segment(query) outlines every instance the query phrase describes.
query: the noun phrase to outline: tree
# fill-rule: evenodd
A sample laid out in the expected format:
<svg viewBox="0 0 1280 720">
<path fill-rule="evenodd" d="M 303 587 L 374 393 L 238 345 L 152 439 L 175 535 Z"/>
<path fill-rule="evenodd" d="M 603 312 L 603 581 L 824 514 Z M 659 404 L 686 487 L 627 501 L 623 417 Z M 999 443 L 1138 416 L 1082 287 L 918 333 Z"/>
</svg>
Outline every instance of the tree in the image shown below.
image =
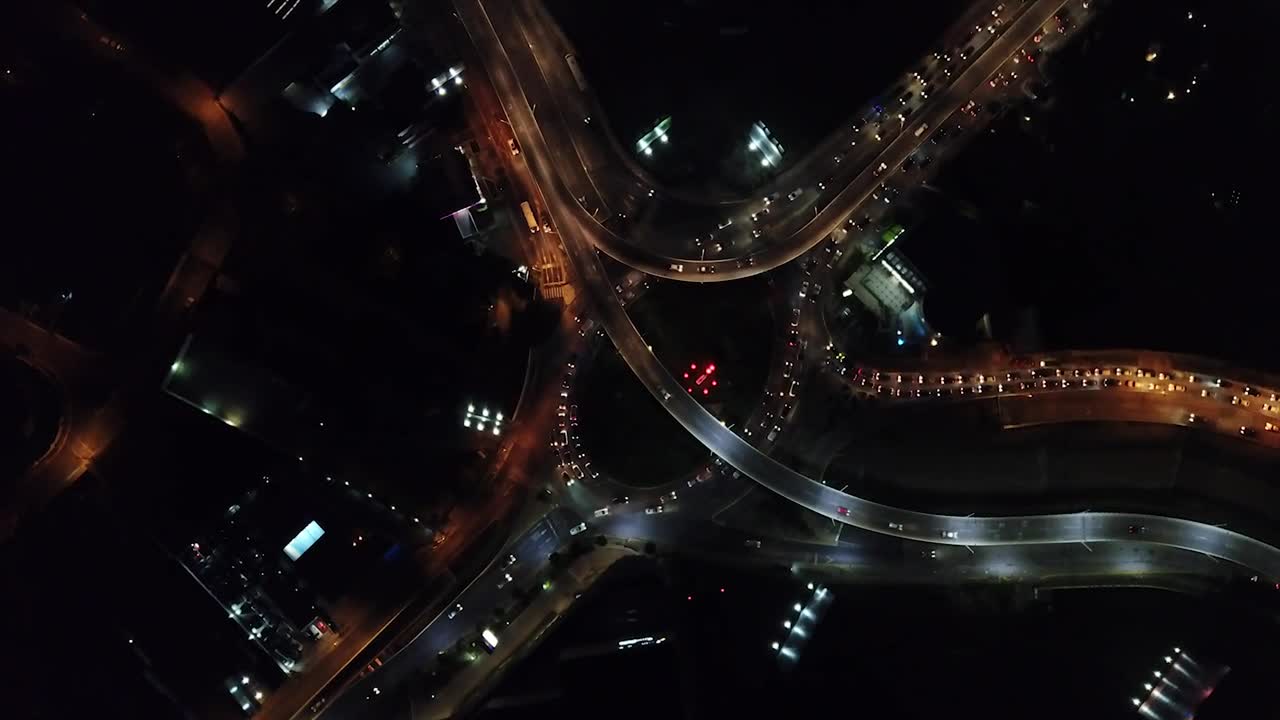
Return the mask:
<svg viewBox="0 0 1280 720">
<path fill-rule="evenodd" d="M 654 555 L 656 552 L 656 544 L 651 541 L 645 543 L 644 550 L 645 554 L 650 555 Z"/>
</svg>

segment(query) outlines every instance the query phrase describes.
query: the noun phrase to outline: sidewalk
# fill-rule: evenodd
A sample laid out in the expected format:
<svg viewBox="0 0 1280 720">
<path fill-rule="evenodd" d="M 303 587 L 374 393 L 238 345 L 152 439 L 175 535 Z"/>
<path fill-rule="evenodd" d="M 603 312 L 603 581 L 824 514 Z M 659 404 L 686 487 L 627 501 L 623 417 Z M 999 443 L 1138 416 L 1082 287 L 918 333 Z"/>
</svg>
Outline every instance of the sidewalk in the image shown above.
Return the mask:
<svg viewBox="0 0 1280 720">
<path fill-rule="evenodd" d="M 413 720 L 442 720 L 455 717 L 468 710 L 472 704 L 483 699 L 485 695 L 504 675 L 508 667 L 525 656 L 537 646 L 543 636 L 573 604 L 576 596 L 586 590 L 618 560 L 638 553 L 631 548 L 610 544 L 577 559 L 553 585 L 552 590 L 542 593 L 507 627 L 501 631 L 497 648 L 489 655 L 481 655 L 475 662 L 457 673 L 447 686 L 425 700 L 423 705 L 412 709 Z"/>
</svg>

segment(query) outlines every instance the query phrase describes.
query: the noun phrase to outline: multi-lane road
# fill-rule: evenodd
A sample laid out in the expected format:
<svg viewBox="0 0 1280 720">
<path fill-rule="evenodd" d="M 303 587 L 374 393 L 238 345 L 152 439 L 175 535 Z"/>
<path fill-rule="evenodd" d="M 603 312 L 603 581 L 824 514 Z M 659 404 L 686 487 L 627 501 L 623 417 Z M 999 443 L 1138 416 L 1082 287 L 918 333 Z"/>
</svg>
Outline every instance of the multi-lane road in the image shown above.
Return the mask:
<svg viewBox="0 0 1280 720">
<path fill-rule="evenodd" d="M 1136 514 L 1086 513 L 1016 517 L 961 517 L 927 514 L 876 503 L 840 492 L 774 461 L 728 428 L 687 394 L 648 347 L 617 298 L 597 250 L 652 274 L 684 279 L 684 274 L 668 270 L 668 257 L 658 261 L 637 250 L 621 251 L 620 239 L 602 227 L 578 200 L 575 191 L 584 181 L 584 169 L 563 129 L 565 119 L 556 112 L 549 88 L 519 69 L 538 65 L 529 55 L 527 41 L 508 44 L 483 0 L 457 0 L 458 15 L 479 50 L 528 163 L 574 263 L 585 294 L 600 313 L 602 325 L 634 373 L 685 429 L 718 456 L 768 489 L 819 514 L 853 526 L 906 539 L 961 546 L 1026 545 L 1134 540 L 1131 528 L 1143 528 L 1142 541 L 1194 551 L 1236 562 L 1273 578 L 1280 577 L 1280 549 L 1224 528 L 1185 519 Z M 884 149 L 873 166 L 861 171 L 792 236 L 794 240 L 761 252 L 754 265 L 738 268 L 736 259 L 714 274 L 704 272 L 705 279 L 741 277 L 789 262 L 832 233 L 870 194 L 879 183 L 873 172 L 881 161 L 890 167 L 898 165 L 924 138 L 904 131 Z M 1031 2 L 949 87 L 934 94 L 934 102 L 917 113 L 914 123 L 935 124 L 948 116 L 1066 3 L 1059 0 Z M 530 93 L 540 93 L 541 102 L 533 100 Z"/>
<path fill-rule="evenodd" d="M 741 255 L 708 259 L 659 253 L 619 233 L 601 219 L 604 196 L 592 173 L 600 153 L 591 146 L 580 107 L 564 99 L 565 83 L 550 80 L 566 63 L 550 39 L 530 40 L 539 15 L 514 12 L 520 3 L 498 6 L 458 4 L 459 14 L 480 51 L 492 79 L 496 63 L 508 77 L 501 82 L 494 79 L 515 133 L 522 144 L 531 140 L 555 167 L 555 174 L 567 188 L 563 206 L 550 205 L 557 221 L 569 210 L 582 217 L 590 244 L 626 265 L 653 275 L 681 280 L 704 282 L 727 281 L 766 272 L 794 260 L 835 231 L 881 186 L 883 168 L 896 168 L 927 139 L 929 135 L 968 100 L 978 88 L 1062 8 L 1068 0 L 1041 0 L 1027 4 L 950 78 L 950 82 L 935 89 L 907 120 L 884 122 L 880 141 L 867 125 L 844 126 L 835 134 L 837 146 L 861 138 L 844 161 L 832 169 L 829 154 L 807 156 L 804 169 L 794 168 L 783 175 L 788 185 L 770 185 L 754 200 L 701 208 L 708 228 L 727 218 L 747 216 L 765 207 L 764 198 L 769 198 L 768 242 Z M 528 107 L 528 117 L 522 124 L 512 117 L 514 103 Z M 683 222 L 677 228 L 650 230 L 648 236 L 671 232 L 688 233 Z M 697 210 L 686 208 L 675 214 L 683 217 Z"/>
<path fill-rule="evenodd" d="M 843 533 L 834 545 L 757 538 L 705 522 L 687 521 L 743 489 L 721 473 L 717 482 L 685 492 L 661 514 L 645 515 L 636 502 L 587 521 L 591 532 L 721 552 L 754 552 L 764 561 L 840 567 L 851 572 L 902 579 L 970 579 L 1173 574 L 1225 577 L 1231 568 L 1212 559 L 1223 558 L 1271 578 L 1280 577 L 1280 550 L 1225 528 L 1184 519 L 1140 514 L 1091 512 L 1013 517 L 961 517 L 923 513 L 868 501 L 827 486 L 771 459 L 704 409 L 663 366 L 633 325 L 602 261 L 601 252 L 645 273 L 681 280 L 722 281 L 760 273 L 800 257 L 844 223 L 881 184 L 880 165 L 894 169 L 1068 2 L 1036 0 L 1021 5 L 1000 30 L 893 134 L 873 143 L 860 140 L 834 177 L 825 148 L 785 174 L 772 194 L 768 238 L 733 257 L 685 259 L 635 237 L 623 237 L 601 214 L 610 192 L 600 187 L 601 150 L 588 139 L 581 101 L 567 96 L 572 89 L 563 81 L 563 52 L 542 16 L 522 2 L 500 5 L 478 0 L 455 0 L 457 16 L 478 49 L 511 131 L 521 148 L 519 176 L 528 178 L 531 196 L 549 212 L 575 270 L 575 286 L 634 373 L 682 426 L 725 463 L 786 499 L 843 524 L 872 533 Z M 455 600 L 464 607 L 453 619 L 442 613 L 391 662 L 369 674 L 326 710 L 331 717 L 363 716 L 382 688 L 401 686 L 436 653 L 469 632 L 500 599 L 507 550 Z M 580 484 L 560 493 L 572 510 L 556 510 L 518 537 L 511 547 L 518 560 L 510 569 L 517 581 L 531 577 L 549 552 L 600 498 Z M 761 198 L 705 207 L 707 220 L 755 213 L 764 203 Z M 1074 376 L 1079 363 L 1062 366 L 1071 382 L 1092 378 L 1100 391 L 1104 377 L 1138 380 L 1125 374 Z M 987 370 L 955 370 L 966 379 L 949 389 L 986 385 Z M 1190 395 L 1212 380 L 1188 379 L 1172 381 Z M 940 390 L 942 373 L 934 369 L 932 381 L 916 382 L 912 390 Z M 846 127 L 828 142 L 844 146 L 850 132 Z M 894 373 L 890 386 L 904 389 L 912 384 Z M 792 202 L 785 199 L 791 185 L 805 189 Z M 1134 361 L 1129 370 L 1148 366 Z"/>
</svg>

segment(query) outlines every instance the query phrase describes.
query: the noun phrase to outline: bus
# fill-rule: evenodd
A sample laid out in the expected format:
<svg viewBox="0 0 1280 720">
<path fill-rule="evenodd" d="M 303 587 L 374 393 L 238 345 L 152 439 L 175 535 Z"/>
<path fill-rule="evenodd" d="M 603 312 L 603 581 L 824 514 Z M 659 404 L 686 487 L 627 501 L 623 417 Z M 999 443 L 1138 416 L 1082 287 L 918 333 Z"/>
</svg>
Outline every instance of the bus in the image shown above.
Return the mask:
<svg viewBox="0 0 1280 720">
<path fill-rule="evenodd" d="M 587 91 L 587 83 L 574 54 L 566 54 L 565 59 L 571 71 L 580 90 L 584 92 Z"/>
<path fill-rule="evenodd" d="M 525 201 L 521 203 L 521 209 L 531 233 L 536 233 L 539 231 L 537 220 L 528 202 Z"/>
</svg>

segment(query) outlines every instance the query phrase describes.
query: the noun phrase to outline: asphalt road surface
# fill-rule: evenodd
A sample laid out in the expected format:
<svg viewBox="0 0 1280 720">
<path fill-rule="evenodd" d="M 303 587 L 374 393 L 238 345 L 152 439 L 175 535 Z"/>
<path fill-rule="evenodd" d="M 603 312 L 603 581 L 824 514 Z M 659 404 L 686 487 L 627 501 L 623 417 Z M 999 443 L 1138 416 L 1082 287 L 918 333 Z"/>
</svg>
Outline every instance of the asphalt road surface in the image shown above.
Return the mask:
<svg viewBox="0 0 1280 720">
<path fill-rule="evenodd" d="M 601 229 L 579 203 L 570 189 L 576 165 L 567 161 L 571 144 L 553 129 L 558 120 L 544 109 L 539 117 L 522 86 L 514 62 L 493 26 L 482 0 L 456 0 L 458 14 L 480 52 L 516 135 L 520 138 L 526 160 L 559 227 L 561 237 L 577 269 L 585 293 L 601 313 L 602 324 L 634 373 L 682 426 L 719 457 L 775 493 L 838 522 L 907 539 L 960 546 L 1031 545 L 1141 541 L 1203 553 L 1237 563 L 1271 578 L 1280 577 L 1280 549 L 1230 530 L 1185 519 L 1136 514 L 1086 513 L 1016 517 L 961 517 L 926 514 L 864 500 L 826 486 L 776 462 L 739 437 L 688 396 L 648 348 L 618 300 L 596 248 L 650 273 L 651 259 L 620 256 L 616 243 L 601 239 Z M 746 276 L 788 262 L 831 233 L 870 192 L 864 171 L 799 233 L 796 241 L 747 268 L 727 268 L 717 279 Z M 1033 3 L 968 69 L 957 76 L 956 89 L 980 83 L 1065 3 L 1054 0 Z M 936 121 L 949 115 L 969 92 L 942 92 L 932 111 L 922 112 L 915 122 Z M 886 165 L 897 165 L 921 140 L 904 132 L 886 148 Z M 549 128 L 543 126 L 543 116 L 552 116 Z M 681 274 L 663 271 L 654 273 L 670 277 Z M 1130 532 L 1131 527 L 1143 529 L 1139 535 Z"/>
</svg>

